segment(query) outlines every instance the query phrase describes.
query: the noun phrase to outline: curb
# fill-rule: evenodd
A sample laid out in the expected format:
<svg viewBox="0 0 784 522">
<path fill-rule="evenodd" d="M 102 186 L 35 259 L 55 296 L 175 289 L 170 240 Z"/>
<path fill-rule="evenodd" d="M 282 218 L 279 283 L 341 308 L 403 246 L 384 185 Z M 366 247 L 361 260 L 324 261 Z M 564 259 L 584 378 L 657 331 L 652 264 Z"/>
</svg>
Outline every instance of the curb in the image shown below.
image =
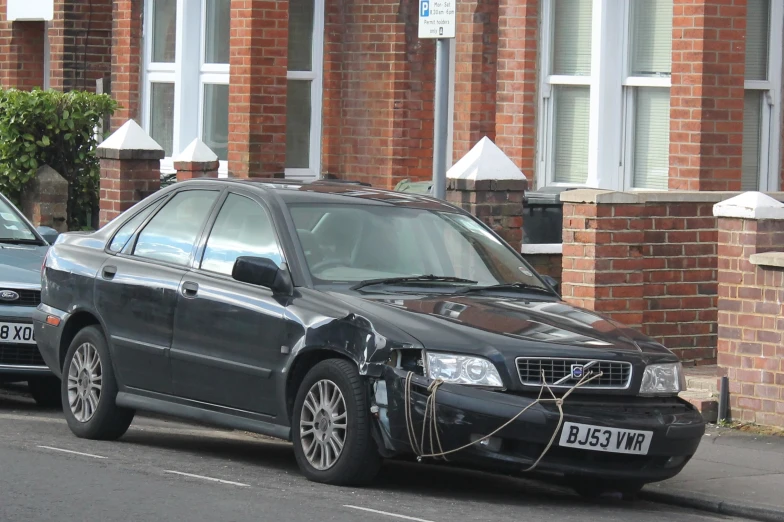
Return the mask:
<svg viewBox="0 0 784 522">
<path fill-rule="evenodd" d="M 640 498 L 649 501 L 691 508 L 714 513 L 731 516 L 743 517 L 764 522 L 784 522 L 784 508 L 765 507 L 734 501 L 728 501 L 712 496 L 695 493 L 683 494 L 645 489 L 638 494 Z"/>
</svg>

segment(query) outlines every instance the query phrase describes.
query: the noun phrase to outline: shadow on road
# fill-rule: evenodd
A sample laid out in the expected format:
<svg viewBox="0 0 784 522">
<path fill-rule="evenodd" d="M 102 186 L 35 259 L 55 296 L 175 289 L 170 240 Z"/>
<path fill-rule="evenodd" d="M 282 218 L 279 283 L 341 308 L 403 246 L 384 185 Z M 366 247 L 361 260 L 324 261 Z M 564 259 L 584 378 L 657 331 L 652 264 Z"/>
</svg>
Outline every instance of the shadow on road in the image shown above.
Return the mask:
<svg viewBox="0 0 784 522">
<path fill-rule="evenodd" d="M 28 388 L 26 383 L 0 383 L 0 411 L 10 411 L 38 413 L 43 412 L 57 412 L 62 409 L 48 407 L 44 407 L 37 405 L 28 392 Z"/>
</svg>

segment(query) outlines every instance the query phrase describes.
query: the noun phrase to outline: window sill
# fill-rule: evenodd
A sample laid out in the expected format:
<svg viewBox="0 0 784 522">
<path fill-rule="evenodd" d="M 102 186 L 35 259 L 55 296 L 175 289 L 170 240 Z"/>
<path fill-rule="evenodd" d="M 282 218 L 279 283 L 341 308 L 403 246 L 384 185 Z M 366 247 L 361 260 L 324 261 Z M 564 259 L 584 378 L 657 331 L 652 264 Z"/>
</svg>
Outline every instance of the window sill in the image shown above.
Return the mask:
<svg viewBox="0 0 784 522">
<path fill-rule="evenodd" d="M 760 253 L 752 255 L 749 260 L 753 265 L 759 266 L 780 268 L 784 268 L 784 252 L 768 252 L 766 253 Z"/>
<path fill-rule="evenodd" d="M 525 243 L 521 245 L 521 253 L 530 255 L 535 254 L 562 254 L 563 245 L 559 243 L 545 244 L 525 244 Z"/>
</svg>

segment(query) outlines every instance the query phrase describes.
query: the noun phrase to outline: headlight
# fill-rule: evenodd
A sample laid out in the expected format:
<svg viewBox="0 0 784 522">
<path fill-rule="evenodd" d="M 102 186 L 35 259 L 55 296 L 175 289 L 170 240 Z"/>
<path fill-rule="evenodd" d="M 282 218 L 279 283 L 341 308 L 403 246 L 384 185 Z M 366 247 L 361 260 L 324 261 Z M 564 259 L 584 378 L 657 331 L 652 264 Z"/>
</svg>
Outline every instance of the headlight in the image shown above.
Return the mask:
<svg viewBox="0 0 784 522">
<path fill-rule="evenodd" d="M 640 395 L 674 395 L 686 389 L 686 382 L 685 377 L 681 363 L 669 363 L 667 364 L 659 364 L 649 365 L 645 368 L 640 389 Z"/>
<path fill-rule="evenodd" d="M 502 388 L 503 384 L 497 369 L 489 360 L 478 357 L 441 353 L 427 352 L 427 359 L 428 376 L 432 379 L 439 379 L 449 383 Z"/>
</svg>

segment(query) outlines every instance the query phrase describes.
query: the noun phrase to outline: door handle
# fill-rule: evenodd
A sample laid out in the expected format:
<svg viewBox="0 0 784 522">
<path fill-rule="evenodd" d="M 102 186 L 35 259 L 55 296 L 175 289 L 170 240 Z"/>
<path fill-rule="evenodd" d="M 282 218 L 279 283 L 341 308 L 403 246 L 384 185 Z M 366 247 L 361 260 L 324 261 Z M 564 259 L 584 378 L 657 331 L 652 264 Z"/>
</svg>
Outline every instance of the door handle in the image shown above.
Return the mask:
<svg viewBox="0 0 784 522">
<path fill-rule="evenodd" d="M 114 266 L 105 266 L 102 273 L 104 279 L 108 279 L 109 280 L 113 279 L 117 272 L 117 268 Z"/>
<path fill-rule="evenodd" d="M 182 294 L 186 297 L 194 297 L 197 295 L 199 286 L 196 282 L 183 282 L 182 289 Z"/>
</svg>

